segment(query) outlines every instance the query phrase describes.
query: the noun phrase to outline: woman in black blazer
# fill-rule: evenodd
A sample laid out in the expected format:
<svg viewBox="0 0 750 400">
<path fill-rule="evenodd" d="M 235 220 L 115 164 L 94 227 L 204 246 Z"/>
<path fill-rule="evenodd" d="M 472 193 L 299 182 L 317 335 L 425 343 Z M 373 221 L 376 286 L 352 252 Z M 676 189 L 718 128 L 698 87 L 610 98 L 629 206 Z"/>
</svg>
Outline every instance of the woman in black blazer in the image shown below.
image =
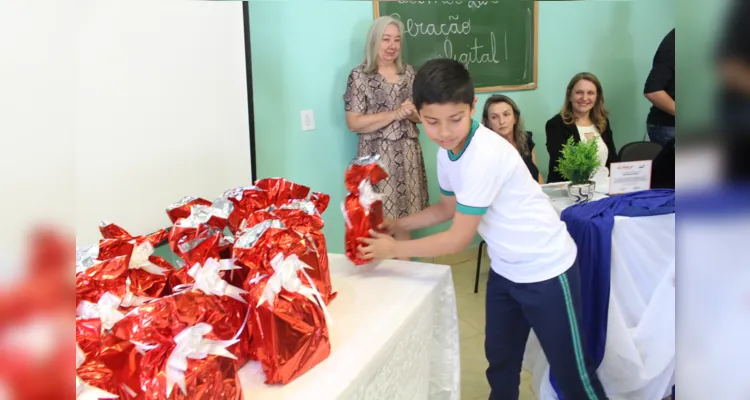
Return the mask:
<svg viewBox="0 0 750 400">
<path fill-rule="evenodd" d="M 597 77 L 590 73 L 579 73 L 573 77 L 567 87 L 565 101 L 560 113 L 548 120 L 545 127 L 547 140 L 546 145 L 550 156 L 547 182 L 560 182 L 565 180 L 555 169 L 561 151 L 568 138 L 573 137 L 575 142 L 580 142 L 583 134 L 584 140 L 600 140 L 599 150 L 600 160 L 605 163 L 599 173 L 608 175 L 608 170 L 610 163 L 617 162 L 617 155 L 607 111 L 604 105 L 604 97 L 601 84 Z"/>
</svg>

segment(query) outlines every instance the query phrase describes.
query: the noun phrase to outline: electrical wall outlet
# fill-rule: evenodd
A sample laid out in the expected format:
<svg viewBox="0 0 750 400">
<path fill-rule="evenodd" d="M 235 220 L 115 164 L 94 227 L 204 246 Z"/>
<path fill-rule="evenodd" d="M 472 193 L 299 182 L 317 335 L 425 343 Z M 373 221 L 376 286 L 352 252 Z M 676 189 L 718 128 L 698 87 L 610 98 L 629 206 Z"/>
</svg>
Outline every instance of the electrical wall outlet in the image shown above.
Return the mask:
<svg viewBox="0 0 750 400">
<path fill-rule="evenodd" d="M 310 131 L 315 129 L 315 126 L 313 110 L 301 110 L 301 127 L 303 131 Z"/>
</svg>

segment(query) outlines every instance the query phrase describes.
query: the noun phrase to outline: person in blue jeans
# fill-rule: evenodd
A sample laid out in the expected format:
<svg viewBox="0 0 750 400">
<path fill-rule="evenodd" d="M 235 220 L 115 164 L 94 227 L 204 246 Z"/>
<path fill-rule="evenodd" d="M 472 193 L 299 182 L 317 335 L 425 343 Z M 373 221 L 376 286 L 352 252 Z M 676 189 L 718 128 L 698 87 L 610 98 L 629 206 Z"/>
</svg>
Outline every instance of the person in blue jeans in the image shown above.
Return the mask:
<svg viewBox="0 0 750 400">
<path fill-rule="evenodd" d="M 421 211 L 397 220 L 387 220 L 380 228 L 387 233 L 371 231 L 371 238 L 363 238 L 359 251 L 364 259 L 433 257 L 460 252 L 468 246 L 478 232 L 487 244 L 491 265 L 486 298 L 486 333 L 485 350 L 489 365 L 486 373 L 491 389 L 491 400 L 518 400 L 523 354 L 532 327 L 537 336 L 561 391 L 567 400 L 590 400 L 607 398 L 591 361 L 586 352 L 581 328 L 580 283 L 576 244 L 539 185 L 529 172 L 520 154 L 510 142 L 473 119 L 476 103 L 472 78 L 464 65 L 452 59 L 434 59 L 426 63 L 416 74 L 413 86 L 413 101 L 428 138 L 438 145 L 437 166 L 441 197 L 439 202 Z M 447 231 L 415 240 L 397 241 L 390 235 L 436 225 L 453 219 Z"/>
<path fill-rule="evenodd" d="M 652 104 L 647 120 L 647 132 L 651 141 L 658 143 L 663 146 L 671 139 L 675 138 L 675 29 L 672 29 L 664 38 L 658 48 L 654 57 L 652 68 L 649 74 L 644 87 L 644 95 Z"/>
</svg>

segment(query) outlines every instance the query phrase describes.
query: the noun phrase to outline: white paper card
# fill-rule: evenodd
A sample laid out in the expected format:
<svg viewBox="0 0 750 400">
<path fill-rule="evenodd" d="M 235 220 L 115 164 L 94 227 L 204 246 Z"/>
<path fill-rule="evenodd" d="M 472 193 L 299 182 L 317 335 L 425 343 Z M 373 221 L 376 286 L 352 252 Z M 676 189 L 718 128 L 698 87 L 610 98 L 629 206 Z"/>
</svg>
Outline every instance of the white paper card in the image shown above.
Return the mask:
<svg viewBox="0 0 750 400">
<path fill-rule="evenodd" d="M 610 163 L 610 175 L 609 194 L 620 194 L 633 192 L 650 189 L 651 181 L 652 160 L 644 160 L 638 161 L 614 163 Z"/>
</svg>

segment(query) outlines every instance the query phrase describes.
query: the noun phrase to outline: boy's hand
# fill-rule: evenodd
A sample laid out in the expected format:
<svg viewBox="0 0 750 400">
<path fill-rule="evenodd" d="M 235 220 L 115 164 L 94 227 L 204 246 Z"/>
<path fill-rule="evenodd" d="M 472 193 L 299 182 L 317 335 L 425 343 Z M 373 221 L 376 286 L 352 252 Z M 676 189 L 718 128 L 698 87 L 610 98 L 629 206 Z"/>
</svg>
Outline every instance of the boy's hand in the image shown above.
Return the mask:
<svg viewBox="0 0 750 400">
<path fill-rule="evenodd" d="M 396 251 L 397 242 L 394 238 L 387 234 L 377 232 L 371 229 L 370 234 L 373 237 L 367 238 L 359 238 L 360 242 L 365 243 L 357 248 L 360 253 L 359 257 L 363 259 L 374 260 L 381 260 L 394 258 L 397 256 Z"/>
<path fill-rule="evenodd" d="M 398 220 L 392 219 L 385 219 L 378 227 L 378 229 L 390 235 L 394 235 L 398 233 L 402 230 L 398 227 Z"/>
</svg>

